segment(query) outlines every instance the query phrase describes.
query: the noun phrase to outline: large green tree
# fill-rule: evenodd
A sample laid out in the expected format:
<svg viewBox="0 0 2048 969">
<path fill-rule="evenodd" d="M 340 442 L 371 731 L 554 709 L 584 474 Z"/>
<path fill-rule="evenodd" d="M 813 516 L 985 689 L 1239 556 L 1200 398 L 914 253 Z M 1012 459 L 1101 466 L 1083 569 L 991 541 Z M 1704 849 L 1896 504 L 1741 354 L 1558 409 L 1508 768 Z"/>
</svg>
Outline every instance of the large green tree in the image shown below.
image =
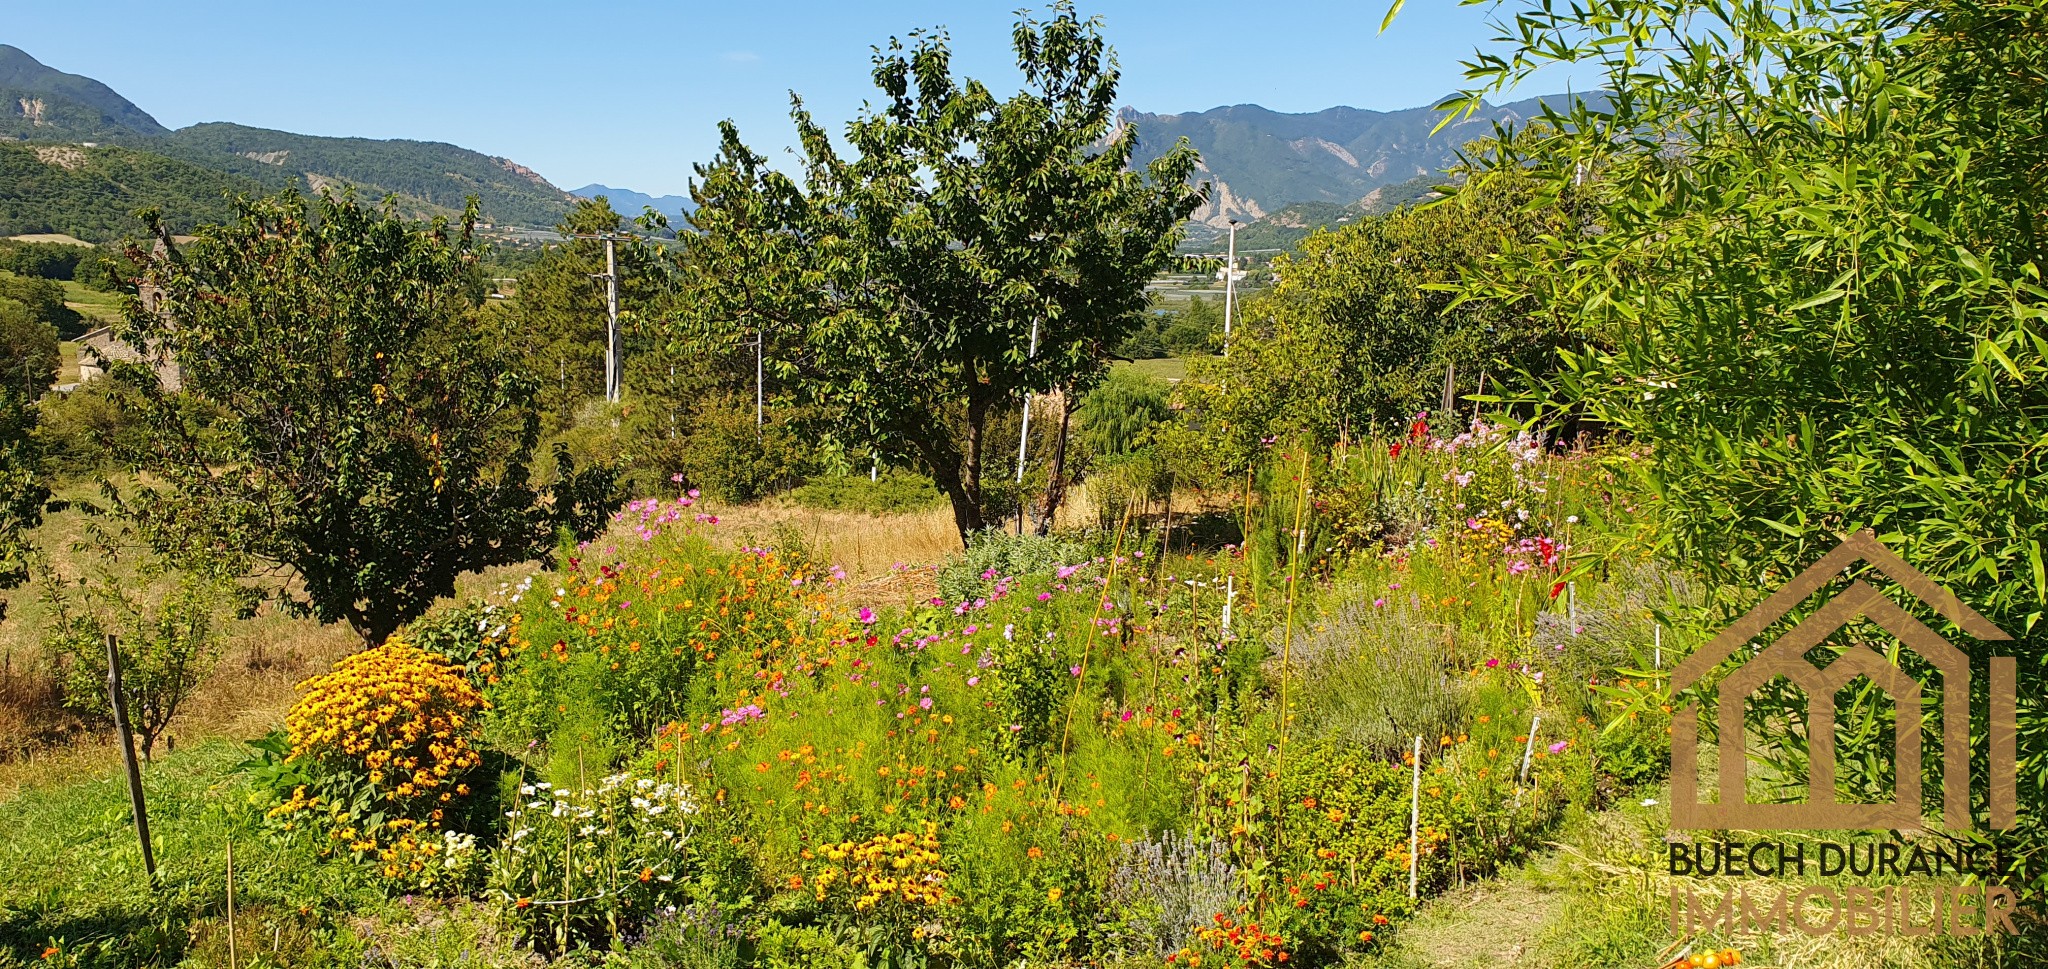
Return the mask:
<svg viewBox="0 0 2048 969">
<path fill-rule="evenodd" d="M 12 588 L 27 577 L 29 546 L 27 533 L 38 525 L 49 493 L 41 474 L 40 450 L 35 436 L 38 402 L 56 378 L 59 361 L 59 346 L 56 331 L 20 302 L 0 296 L 0 589 Z M 5 601 L 0 599 L 0 619 L 5 615 Z"/>
<path fill-rule="evenodd" d="M 2036 809 L 2048 790 L 2048 712 L 2041 705 L 2048 609 L 2048 448 L 2048 230 L 2048 1 L 1779 0 L 1765 5 L 1696 0 L 1592 0 L 1570 5 L 1513 3 L 1508 43 L 1470 66 L 1487 85 L 1468 104 L 1561 60 L 1603 73 L 1607 94 L 1546 118 L 1542 134 L 1500 159 L 1488 179 L 1534 178 L 1552 198 L 1584 190 L 1598 207 L 1588 231 L 1559 234 L 1495 262 L 1471 295 L 1553 308 L 1587 343 L 1565 359 L 1555 399 L 1646 444 L 1672 551 L 1715 578 L 1768 589 L 1852 532 L 1866 528 L 2016 637 L 2021 664 L 2020 827 L 2007 840 L 2038 892 L 2048 888 L 2048 818 Z M 1843 760 L 1838 783 L 1884 783 L 1868 762 Z M 1955 635 L 1980 663 L 1993 646 Z"/>
<path fill-rule="evenodd" d="M 528 479 L 540 425 L 524 363 L 475 324 L 483 293 L 472 244 L 473 205 L 459 226 L 417 223 L 325 193 L 311 207 L 293 192 L 243 204 L 235 222 L 203 229 L 195 242 L 150 261 L 142 289 L 154 298 L 134 301 L 125 329 L 132 342 L 166 354 L 183 369 L 184 394 L 205 407 L 179 406 L 149 379 L 137 380 L 154 436 L 143 466 L 150 474 L 125 503 L 142 536 L 175 559 L 225 555 L 278 582 L 279 589 L 324 621 L 346 620 L 367 641 L 378 641 L 446 595 L 463 572 L 543 555 L 563 527 L 588 536 L 608 511 L 609 481 L 560 464 L 554 485 L 542 490 Z M 216 415 L 203 427 L 188 416 L 201 409 Z"/>
<path fill-rule="evenodd" d="M 1183 143 L 1139 172 L 1129 167 L 1137 134 L 1114 115 L 1118 70 L 1098 28 L 1061 2 L 1046 20 L 1023 16 L 1012 39 L 1025 88 L 1004 100 L 978 81 L 955 79 L 944 33 L 916 33 L 875 52 L 873 76 L 882 101 L 846 127 L 844 153 L 797 100 L 793 112 L 802 147 L 802 182 L 773 170 L 725 124 L 720 156 L 699 170 L 691 252 L 694 314 L 713 325 L 763 333 L 785 396 L 815 408 L 828 439 L 854 453 L 910 464 L 929 474 L 949 497 L 962 538 L 988 523 L 983 478 L 990 461 L 990 419 L 1028 395 L 1063 389 L 1071 401 L 1102 375 L 1108 351 L 1140 324 L 1145 282 L 1170 262 L 1183 222 L 1202 198 L 1189 184 L 1196 157 Z"/>
</svg>

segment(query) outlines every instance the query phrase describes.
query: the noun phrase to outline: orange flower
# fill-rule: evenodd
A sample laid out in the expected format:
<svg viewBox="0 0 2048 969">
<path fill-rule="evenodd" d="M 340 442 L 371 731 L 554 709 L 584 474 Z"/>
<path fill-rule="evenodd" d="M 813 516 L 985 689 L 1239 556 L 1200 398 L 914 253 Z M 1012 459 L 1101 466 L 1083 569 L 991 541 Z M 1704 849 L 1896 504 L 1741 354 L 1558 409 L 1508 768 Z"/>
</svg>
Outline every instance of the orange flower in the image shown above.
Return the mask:
<svg viewBox="0 0 2048 969">
<path fill-rule="evenodd" d="M 643 883 L 651 880 L 655 871 L 650 867 L 645 867 L 638 876 L 638 880 Z"/>
<path fill-rule="evenodd" d="M 49 960 L 59 953 L 59 949 L 54 946 L 49 946 L 42 952 L 41 957 L 44 960 Z"/>
</svg>

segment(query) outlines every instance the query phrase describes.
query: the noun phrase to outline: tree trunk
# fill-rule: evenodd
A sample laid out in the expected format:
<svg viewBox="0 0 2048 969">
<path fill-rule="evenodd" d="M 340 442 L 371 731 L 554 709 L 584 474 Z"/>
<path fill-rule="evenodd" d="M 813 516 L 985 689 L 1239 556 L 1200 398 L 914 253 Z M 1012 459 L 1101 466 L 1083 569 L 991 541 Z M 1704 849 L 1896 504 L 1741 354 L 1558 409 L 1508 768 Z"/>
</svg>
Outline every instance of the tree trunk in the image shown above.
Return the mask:
<svg viewBox="0 0 2048 969">
<path fill-rule="evenodd" d="M 1042 537 L 1050 533 L 1059 507 L 1063 502 L 1067 484 L 1064 474 L 1064 460 L 1069 434 L 1071 417 L 1075 408 L 1075 397 L 1063 390 L 1057 391 L 1060 410 L 1060 418 L 1055 438 L 1053 455 L 1040 514 L 1035 524 L 1034 533 Z"/>
<path fill-rule="evenodd" d="M 948 498 L 954 515 L 957 531 L 964 549 L 970 535 L 984 527 L 981 511 L 978 480 L 971 485 L 964 475 L 966 461 L 947 436 L 946 427 L 934 420 L 917 426 L 906 426 L 899 429 L 919 455 L 934 483 Z"/>
</svg>

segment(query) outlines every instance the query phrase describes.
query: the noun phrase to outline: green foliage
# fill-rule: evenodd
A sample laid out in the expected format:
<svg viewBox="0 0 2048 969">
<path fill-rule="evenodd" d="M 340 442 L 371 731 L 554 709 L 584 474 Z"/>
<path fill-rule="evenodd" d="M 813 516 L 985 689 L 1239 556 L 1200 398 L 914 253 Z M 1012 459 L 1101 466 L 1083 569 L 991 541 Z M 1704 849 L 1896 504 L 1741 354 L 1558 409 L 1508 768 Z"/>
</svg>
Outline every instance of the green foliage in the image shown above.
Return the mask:
<svg viewBox="0 0 2048 969">
<path fill-rule="evenodd" d="M 57 376 L 58 344 L 55 329 L 35 318 L 23 304 L 0 297 L 0 589 L 12 588 L 28 577 L 30 547 L 26 535 L 40 523 L 49 492 L 42 473 L 43 450 L 37 431 L 39 416 L 36 402 Z M 0 619 L 5 617 L 5 601 L 0 599 Z"/>
<path fill-rule="evenodd" d="M 512 321 L 501 327 L 501 336 L 514 344 L 537 382 L 536 403 L 555 427 L 568 425 L 582 401 L 605 394 L 606 289 L 602 280 L 590 278 L 606 271 L 605 244 L 598 239 L 576 239 L 577 234 L 620 233 L 622 217 L 601 201 L 582 200 L 556 228 L 566 239 L 544 248 L 536 262 L 518 274 L 516 297 L 510 302 Z M 646 343 L 640 321 L 656 308 L 657 300 L 667 288 L 666 264 L 658 248 L 628 236 L 615 244 L 622 337 L 628 357 L 636 356 Z"/>
<path fill-rule="evenodd" d="M 69 339 L 83 332 L 83 318 L 66 305 L 63 287 L 53 280 L 0 272 L 0 318 L 14 318 L 17 322 L 6 325 L 19 326 L 21 320 L 53 327 L 60 338 Z"/>
<path fill-rule="evenodd" d="M 945 503 L 945 498 L 925 476 L 890 468 L 873 479 L 857 474 L 816 477 L 787 493 L 790 499 L 805 507 L 823 510 L 852 511 L 878 515 L 911 513 L 938 507 Z"/>
<path fill-rule="evenodd" d="M 1487 91 L 1504 88 L 1549 62 L 1577 62 L 1602 69 L 1609 97 L 1555 114 L 1499 155 L 1485 182 L 1536 185 L 1542 200 L 1585 199 L 1591 231 L 1561 233 L 1498 262 L 1470 295 L 1546 305 L 1587 345 L 1565 356 L 1552 398 L 1644 444 L 1671 549 L 1714 581 L 1768 589 L 1853 531 L 1867 529 L 2017 638 L 2011 652 L 2037 658 L 2048 585 L 2039 535 L 2048 511 L 2038 442 L 2048 400 L 2043 394 L 2048 238 L 2041 229 L 2044 118 L 2037 109 L 2048 72 L 2048 4 L 1806 2 L 1747 8 L 1679 0 L 1606 0 L 1570 10 L 1519 4 L 1517 42 L 1472 66 Z M 2048 743 L 2036 660 L 2022 658 L 2020 802 L 2035 802 L 2048 782 Z M 2001 842 L 2018 857 L 2043 859 L 2048 822 L 2029 814 Z M 2022 866 L 2036 893 L 2048 889 L 2048 872 L 2035 861 Z M 1698 43 L 1690 24 L 1713 17 L 1718 42 Z M 1779 768 L 1798 774 L 1797 750 L 1780 748 Z M 1958 638 L 1979 662 L 1993 647 Z M 1861 767 L 1846 762 L 1838 777 L 1852 785 Z"/>
<path fill-rule="evenodd" d="M 1414 736 L 1437 737 L 1455 733 L 1469 718 L 1470 697 L 1459 657 L 1450 649 L 1448 632 L 1425 621 L 1411 600 L 1391 605 L 1359 596 L 1348 600 L 1338 612 L 1297 637 L 1293 662 L 1305 688 L 1301 694 L 1304 728 L 1312 735 L 1344 742 L 1382 759 L 1398 758 Z"/>
<path fill-rule="evenodd" d="M 174 232 L 190 232 L 199 225 L 233 220 L 236 213 L 230 197 L 260 193 L 261 182 L 135 148 L 60 146 L 54 150 L 78 155 L 77 165 L 50 164 L 37 155 L 40 148 L 0 141 L 0 181 L 10 188 L 0 199 L 0 234 L 63 233 L 88 241 L 112 241 L 133 233 L 138 227 L 134 213 L 141 208 L 157 208 Z"/>
<path fill-rule="evenodd" d="M 770 168 L 727 124 L 718 160 L 702 167 L 688 252 L 692 312 L 701 325 L 729 332 L 764 330 L 769 360 L 790 396 L 814 406 L 820 432 L 845 450 L 916 467 L 948 494 L 962 539 L 986 525 L 983 489 L 991 418 L 1025 394 L 1086 389 L 1105 369 L 1104 352 L 1137 326 L 1147 280 L 1170 262 L 1181 223 L 1201 198 L 1185 184 L 1195 165 L 1193 152 L 1179 147 L 1140 170 L 1128 165 L 1137 141 L 1128 127 L 1112 140 L 1118 72 L 1096 27 L 1061 2 L 1047 21 L 1021 18 L 1013 38 L 1025 90 L 1002 101 L 979 82 L 955 79 L 944 33 L 916 33 L 875 52 L 873 77 L 883 100 L 847 128 L 848 158 L 799 103 L 793 113 L 804 151 L 802 183 Z M 1028 353 L 1036 327 L 1038 355 Z"/>
<path fill-rule="evenodd" d="M 1194 296 L 1179 310 L 1157 310 L 1147 314 L 1142 325 L 1118 344 L 1115 353 L 1119 357 L 1146 359 L 1212 353 L 1221 348 L 1222 328 L 1221 303 Z"/>
<path fill-rule="evenodd" d="M 504 349 L 481 337 L 470 319 L 481 299 L 472 269 L 468 220 L 456 233 L 441 221 L 425 227 L 325 195 L 311 212 L 291 194 L 245 205 L 236 223 L 204 229 L 197 243 L 149 266 L 149 281 L 164 293 L 151 312 L 139 304 L 126 329 L 136 342 L 171 355 L 184 369 L 185 396 L 218 406 L 211 445 L 185 415 L 154 391 L 146 397 L 154 444 L 144 465 L 157 477 L 135 489 L 126 508 L 149 543 L 181 557 L 224 545 L 245 564 L 283 570 L 303 582 L 303 605 L 324 621 L 346 619 L 366 641 L 377 642 L 452 590 L 456 576 L 494 564 L 524 561 L 551 547 L 558 527 L 589 535 L 609 499 L 610 479 L 576 471 L 558 449 L 555 484 L 537 490 L 527 473 L 539 431 L 531 381 Z"/>
<path fill-rule="evenodd" d="M 531 171 L 512 162 L 445 143 L 409 140 L 323 137 L 223 123 L 201 123 L 135 144 L 151 151 L 258 182 L 269 191 L 347 183 L 373 198 L 397 192 L 408 209 L 434 214 L 458 215 L 471 197 L 477 200 L 481 215 L 489 221 L 531 226 L 554 225 L 572 211 L 576 201 Z M 324 181 L 314 182 L 308 172 Z"/>
<path fill-rule="evenodd" d="M 757 424 L 753 401 L 730 393 L 714 393 L 698 400 L 694 426 L 684 439 L 679 457 L 680 471 L 686 484 L 700 484 L 705 493 L 735 503 L 755 500 L 785 488 L 815 472 L 817 461 L 803 434 L 800 415 L 781 409 L 765 424 Z"/>
<path fill-rule="evenodd" d="M 0 269 L 12 272 L 18 275 L 57 280 L 70 280 L 75 278 L 80 263 L 96 253 L 94 249 L 68 244 L 44 242 L 25 242 L 13 240 L 0 240 Z"/>
<path fill-rule="evenodd" d="M 991 529 L 970 535 L 966 550 L 959 558 L 949 560 L 937 573 L 938 590 L 951 602 L 967 601 L 996 584 L 1010 585 L 1019 577 L 1050 575 L 1063 566 L 1080 565 L 1089 561 L 1091 552 L 1087 546 L 1070 538 L 1030 534 L 1018 535 L 998 529 Z"/>
<path fill-rule="evenodd" d="M 44 631 L 44 648 L 49 655 L 61 657 L 66 704 L 111 724 L 113 712 L 109 695 L 106 638 L 110 634 L 117 636 L 128 716 L 146 760 L 182 706 L 212 673 L 225 646 L 223 627 L 232 598 L 219 579 L 196 573 L 165 574 L 160 563 L 136 569 L 121 582 L 105 571 L 73 592 L 54 572 L 41 577 L 45 598 L 52 604 L 53 620 Z M 151 589 L 152 579 L 160 579 L 169 589 Z"/>
<path fill-rule="evenodd" d="M 688 900 L 692 869 L 688 843 L 697 809 L 687 790 L 673 783 L 616 774 L 559 788 L 543 780 L 519 786 L 505 839 L 494 856 L 489 891 L 510 903 L 524 934 L 544 954 L 561 953 L 573 947 L 603 946 L 664 908 Z M 603 829 L 603 838 L 588 837 L 597 828 Z"/>
<path fill-rule="evenodd" d="M 1441 287 L 1455 283 L 1479 260 L 1554 230 L 1560 221 L 1556 209 L 1529 206 L 1530 191 L 1509 181 L 1467 189 L 1438 204 L 1361 220 L 1340 230 L 1316 235 L 1274 264 L 1280 282 L 1245 307 L 1229 357 L 1198 364 L 1184 387 L 1190 424 L 1200 427 L 1225 466 L 1244 467 L 1263 438 L 1303 435 L 1320 444 L 1401 428 L 1418 414 L 1439 407 L 1447 367 L 1456 366 L 1456 395 L 1472 394 L 1483 374 L 1498 382 L 1519 370 L 1543 372 L 1556 344 L 1548 323 L 1524 308 L 1495 303 L 1459 303 Z"/>
</svg>

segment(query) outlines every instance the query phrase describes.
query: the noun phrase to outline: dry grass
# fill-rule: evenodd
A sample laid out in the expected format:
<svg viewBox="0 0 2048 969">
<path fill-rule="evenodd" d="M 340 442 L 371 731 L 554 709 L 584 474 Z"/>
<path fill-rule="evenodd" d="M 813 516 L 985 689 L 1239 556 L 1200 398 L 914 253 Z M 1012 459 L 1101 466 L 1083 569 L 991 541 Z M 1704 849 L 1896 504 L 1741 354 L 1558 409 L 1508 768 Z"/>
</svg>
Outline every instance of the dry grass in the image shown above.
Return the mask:
<svg viewBox="0 0 2048 969">
<path fill-rule="evenodd" d="M 0 801 L 28 786 L 40 786 L 112 768 L 119 760 L 106 732 L 65 709 L 41 641 L 51 617 L 37 580 L 9 594 L 9 616 L 0 625 Z M 267 609 L 255 618 L 230 622 L 221 661 L 196 694 L 188 700 L 165 736 L 168 744 L 181 746 L 216 737 L 251 739 L 279 725 L 295 696 L 294 685 L 362 645 L 349 628 L 288 616 Z M 820 554 L 847 570 L 849 591 L 867 602 L 914 601 L 933 595 L 933 567 L 959 549 L 949 510 L 890 515 L 811 510 L 786 503 L 711 508 L 722 520 L 715 533 L 721 542 L 773 542 L 779 530 L 792 530 Z M 83 546 L 92 520 L 81 504 L 97 498 L 96 487 L 81 484 L 63 489 L 59 496 L 75 505 L 50 515 L 34 537 L 59 575 L 74 581 L 105 562 L 98 551 Z M 480 596 L 514 583 L 538 570 L 534 562 L 468 575 L 458 585 L 458 599 Z M 1078 494 L 1079 511 L 1091 514 Z"/>
<path fill-rule="evenodd" d="M 716 533 L 722 541 L 770 543 L 779 530 L 793 530 L 814 551 L 844 569 L 855 584 L 889 576 L 900 566 L 931 565 L 961 550 L 950 509 L 942 508 L 908 514 L 874 515 L 856 512 L 824 511 L 774 502 L 761 504 L 712 509 L 722 519 Z"/>
</svg>

